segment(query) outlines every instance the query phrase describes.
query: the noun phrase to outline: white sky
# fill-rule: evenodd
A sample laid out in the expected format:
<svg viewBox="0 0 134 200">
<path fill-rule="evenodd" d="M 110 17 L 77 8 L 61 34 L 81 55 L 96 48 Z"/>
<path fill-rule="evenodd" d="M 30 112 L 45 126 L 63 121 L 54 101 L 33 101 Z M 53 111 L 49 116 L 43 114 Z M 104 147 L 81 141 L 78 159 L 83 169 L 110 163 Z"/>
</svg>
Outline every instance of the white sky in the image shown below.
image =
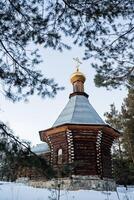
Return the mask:
<svg viewBox="0 0 134 200">
<path fill-rule="evenodd" d="M 74 57 L 79 57 L 80 60 L 82 60 L 83 54 L 83 49 L 75 47 L 71 51 L 66 50 L 61 53 L 51 50 L 42 50 L 43 62 L 40 66 L 43 72 L 46 77 L 54 78 L 56 82 L 58 82 L 61 86 L 65 86 L 65 90 L 58 93 L 58 95 L 53 99 L 41 99 L 40 97 L 34 96 L 30 98 L 28 103 L 23 102 L 13 103 L 5 99 L 5 97 L 1 95 L 0 108 L 1 108 L 0 112 L 1 120 L 8 123 L 10 127 L 14 132 L 14 133 L 22 139 L 30 140 L 33 144 L 40 143 L 40 139 L 39 136 L 38 131 L 45 129 L 50 128 L 64 107 L 68 101 L 69 94 L 72 92 L 72 86 L 70 82 L 70 78 L 71 74 L 75 71 L 75 63 L 73 60 Z M 101 117 L 104 119 L 103 114 L 110 109 L 109 105 L 114 102 L 117 108 L 120 109 L 121 104 L 123 99 L 127 93 L 125 89 L 119 90 L 119 89 L 108 91 L 104 88 L 96 88 L 93 81 L 95 71 L 91 67 L 90 63 L 87 59 L 87 61 L 82 61 L 83 63 L 80 68 L 80 71 L 86 75 L 87 79 L 85 83 L 85 92 L 89 94 L 89 100 L 92 105 Z"/>
</svg>

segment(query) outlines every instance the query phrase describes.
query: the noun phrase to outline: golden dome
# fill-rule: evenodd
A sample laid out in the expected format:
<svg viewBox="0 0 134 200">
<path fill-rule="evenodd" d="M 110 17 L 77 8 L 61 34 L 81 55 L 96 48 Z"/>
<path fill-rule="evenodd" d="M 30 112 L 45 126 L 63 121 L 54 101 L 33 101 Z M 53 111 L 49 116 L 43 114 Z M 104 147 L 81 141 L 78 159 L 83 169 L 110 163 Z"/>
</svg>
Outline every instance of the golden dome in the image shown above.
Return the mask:
<svg viewBox="0 0 134 200">
<path fill-rule="evenodd" d="M 85 75 L 83 73 L 79 72 L 79 69 L 77 69 L 77 71 L 72 74 L 70 80 L 72 84 L 77 81 L 80 81 L 84 83 L 86 79 Z"/>
</svg>

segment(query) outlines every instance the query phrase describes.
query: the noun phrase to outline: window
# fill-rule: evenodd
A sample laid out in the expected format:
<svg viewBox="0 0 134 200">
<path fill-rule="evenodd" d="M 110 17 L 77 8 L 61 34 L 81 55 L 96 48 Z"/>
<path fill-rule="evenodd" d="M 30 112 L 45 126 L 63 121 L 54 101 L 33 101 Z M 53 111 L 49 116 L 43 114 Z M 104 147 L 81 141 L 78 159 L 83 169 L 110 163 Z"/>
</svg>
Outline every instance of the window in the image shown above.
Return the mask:
<svg viewBox="0 0 134 200">
<path fill-rule="evenodd" d="M 57 162 L 58 164 L 62 164 L 62 157 L 63 153 L 61 147 L 58 151 L 58 158 Z"/>
</svg>

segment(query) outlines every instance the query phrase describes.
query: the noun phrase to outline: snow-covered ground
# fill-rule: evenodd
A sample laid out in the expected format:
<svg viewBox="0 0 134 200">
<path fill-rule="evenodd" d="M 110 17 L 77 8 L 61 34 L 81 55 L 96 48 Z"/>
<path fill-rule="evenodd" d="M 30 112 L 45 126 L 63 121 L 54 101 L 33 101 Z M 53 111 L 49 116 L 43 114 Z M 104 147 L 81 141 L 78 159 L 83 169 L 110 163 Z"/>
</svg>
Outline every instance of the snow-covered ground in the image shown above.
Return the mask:
<svg viewBox="0 0 134 200">
<path fill-rule="evenodd" d="M 0 182 L 0 200 L 57 200 L 57 198 L 56 198 L 58 194 L 57 191 L 53 190 L 43 189 L 30 187 L 23 184 L 18 183 Z M 60 196 L 60 200 L 134 200 L 134 187 L 129 187 L 127 190 L 123 187 L 118 187 L 118 193 L 114 192 L 101 192 L 90 190 L 67 191 L 61 191 Z"/>
</svg>

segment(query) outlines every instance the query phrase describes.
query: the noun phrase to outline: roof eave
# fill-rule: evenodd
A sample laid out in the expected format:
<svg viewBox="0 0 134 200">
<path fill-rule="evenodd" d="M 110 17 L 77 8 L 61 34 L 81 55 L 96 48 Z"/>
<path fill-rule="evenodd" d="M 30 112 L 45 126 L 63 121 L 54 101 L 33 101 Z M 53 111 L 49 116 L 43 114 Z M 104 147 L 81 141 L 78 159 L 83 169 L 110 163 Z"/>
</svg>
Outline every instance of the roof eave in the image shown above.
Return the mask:
<svg viewBox="0 0 134 200">
<path fill-rule="evenodd" d="M 44 140 L 45 135 L 56 133 L 67 130 L 67 129 L 72 130 L 70 129 L 74 129 L 78 128 L 77 129 L 81 128 L 83 129 L 91 127 L 89 128 L 95 128 L 99 130 L 101 130 L 105 132 L 109 132 L 115 136 L 115 138 L 120 136 L 121 133 L 120 132 L 109 125 L 107 124 L 78 124 L 64 123 L 66 124 L 58 125 L 56 126 L 45 130 L 39 131 L 40 138 L 43 142 Z"/>
</svg>

